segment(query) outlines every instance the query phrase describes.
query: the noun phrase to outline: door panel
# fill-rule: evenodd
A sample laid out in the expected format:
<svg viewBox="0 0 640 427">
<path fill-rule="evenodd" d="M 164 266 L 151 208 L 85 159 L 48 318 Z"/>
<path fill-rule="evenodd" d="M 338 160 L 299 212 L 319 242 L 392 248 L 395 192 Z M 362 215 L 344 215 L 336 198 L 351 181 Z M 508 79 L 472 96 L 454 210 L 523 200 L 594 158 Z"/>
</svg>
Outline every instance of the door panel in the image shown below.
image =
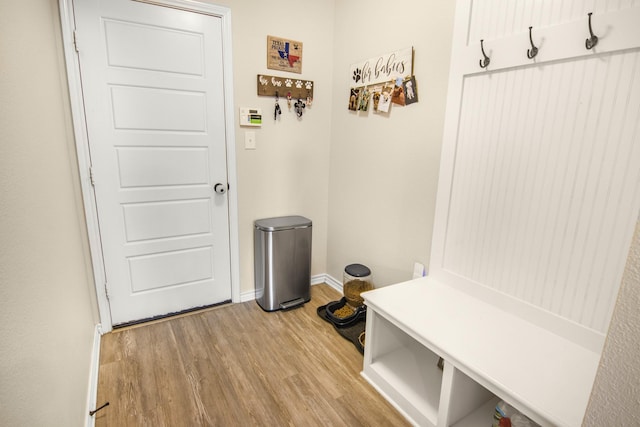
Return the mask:
<svg viewBox="0 0 640 427">
<path fill-rule="evenodd" d="M 74 5 L 80 49 L 79 53 L 96 200 L 112 321 L 114 325 L 231 300 L 228 196 L 215 193 L 213 185 L 227 182 L 226 145 L 221 19 L 216 17 L 126 0 L 77 0 Z"/>
<path fill-rule="evenodd" d="M 105 27 L 107 43 L 108 64 L 113 67 L 123 67 L 144 70 L 150 70 L 199 76 L 203 76 L 203 47 L 204 41 L 202 35 L 184 31 L 178 31 L 174 29 L 169 31 L 165 28 L 128 22 L 105 20 Z M 163 52 L 159 56 L 158 52 Z"/>
<path fill-rule="evenodd" d="M 129 258 L 129 264 L 131 275 L 131 287 L 134 293 L 165 287 L 182 285 L 199 281 L 205 281 L 213 279 L 212 256 L 212 247 L 201 248 L 147 255 Z"/>
<path fill-rule="evenodd" d="M 149 203 L 123 204 L 123 210 L 127 242 L 134 242 L 144 240 L 178 237 L 199 234 L 211 233 L 211 222 L 210 213 L 211 207 L 209 198 L 199 200 L 185 200 L 165 202 Z"/>
<path fill-rule="evenodd" d="M 121 187 L 145 187 L 179 185 L 206 185 L 209 180 L 210 173 L 206 148 L 202 147 L 185 148 L 169 147 L 148 147 L 132 148 L 118 147 L 117 151 L 118 163 L 118 174 Z"/>
<path fill-rule="evenodd" d="M 198 132 L 205 132 L 207 115 L 206 108 L 206 93 L 191 91 L 166 90 L 156 88 L 142 87 L 111 86 L 111 94 L 114 118 L 114 128 L 124 130 L 169 131 Z"/>
</svg>

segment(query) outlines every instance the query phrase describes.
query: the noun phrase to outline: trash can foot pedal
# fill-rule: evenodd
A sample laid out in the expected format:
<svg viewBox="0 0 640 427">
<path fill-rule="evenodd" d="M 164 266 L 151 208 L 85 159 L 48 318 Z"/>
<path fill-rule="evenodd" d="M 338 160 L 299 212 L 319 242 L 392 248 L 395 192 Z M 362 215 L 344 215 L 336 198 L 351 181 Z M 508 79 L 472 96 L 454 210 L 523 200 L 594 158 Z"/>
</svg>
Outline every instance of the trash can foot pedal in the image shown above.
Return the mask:
<svg viewBox="0 0 640 427">
<path fill-rule="evenodd" d="M 304 298 L 298 298 L 293 300 L 285 302 L 280 304 L 280 309 L 285 310 L 295 308 L 302 305 L 306 302 Z"/>
</svg>

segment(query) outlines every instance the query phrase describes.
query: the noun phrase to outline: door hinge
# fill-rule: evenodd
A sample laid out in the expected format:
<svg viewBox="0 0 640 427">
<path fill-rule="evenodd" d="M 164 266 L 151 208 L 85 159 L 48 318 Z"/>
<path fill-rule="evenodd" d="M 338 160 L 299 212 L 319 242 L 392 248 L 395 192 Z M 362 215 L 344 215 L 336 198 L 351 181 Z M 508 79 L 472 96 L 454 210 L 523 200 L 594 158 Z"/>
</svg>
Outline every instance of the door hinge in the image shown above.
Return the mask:
<svg viewBox="0 0 640 427">
<path fill-rule="evenodd" d="M 108 290 L 107 282 L 105 282 L 104 287 L 105 291 L 105 295 L 108 301 L 110 300 L 110 298 Z"/>
<path fill-rule="evenodd" d="M 95 183 L 94 174 L 92 167 L 89 167 L 89 177 L 91 185 L 95 187 Z"/>
<path fill-rule="evenodd" d="M 78 40 L 78 34 L 77 30 L 74 30 L 73 33 L 73 41 L 75 49 L 76 52 L 80 52 L 80 50 Z"/>
</svg>

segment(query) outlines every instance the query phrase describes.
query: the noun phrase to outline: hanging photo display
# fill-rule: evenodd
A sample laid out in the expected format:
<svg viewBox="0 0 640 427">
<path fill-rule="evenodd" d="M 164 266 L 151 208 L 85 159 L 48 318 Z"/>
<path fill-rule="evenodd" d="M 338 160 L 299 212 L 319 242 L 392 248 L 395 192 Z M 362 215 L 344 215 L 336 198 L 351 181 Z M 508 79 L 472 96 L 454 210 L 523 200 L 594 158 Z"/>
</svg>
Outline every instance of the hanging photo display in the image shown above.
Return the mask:
<svg viewBox="0 0 640 427">
<path fill-rule="evenodd" d="M 272 69 L 302 74 L 302 42 L 280 38 L 272 36 L 267 36 L 267 68 Z"/>
<path fill-rule="evenodd" d="M 413 73 L 413 48 L 409 47 L 352 64 L 349 71 L 349 76 L 351 80 L 351 87 L 349 97 L 349 111 L 368 111 L 369 105 L 373 99 L 373 111 L 377 113 L 388 113 L 391 103 L 404 106 L 412 104 L 418 101 L 415 77 Z"/>
</svg>

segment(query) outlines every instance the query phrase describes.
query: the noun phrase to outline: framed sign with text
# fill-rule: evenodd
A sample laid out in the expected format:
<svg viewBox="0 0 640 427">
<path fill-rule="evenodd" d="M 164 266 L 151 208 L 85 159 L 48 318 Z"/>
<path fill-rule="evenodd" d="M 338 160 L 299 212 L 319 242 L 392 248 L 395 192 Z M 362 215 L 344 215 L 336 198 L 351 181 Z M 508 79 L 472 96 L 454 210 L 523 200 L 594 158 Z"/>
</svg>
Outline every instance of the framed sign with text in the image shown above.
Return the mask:
<svg viewBox="0 0 640 427">
<path fill-rule="evenodd" d="M 284 39 L 272 36 L 267 36 L 267 68 L 276 70 L 292 72 L 300 74 L 302 71 L 302 42 Z"/>
<path fill-rule="evenodd" d="M 409 47 L 404 49 L 381 55 L 350 65 L 349 75 L 351 79 L 351 86 L 356 87 L 372 85 L 391 81 L 400 78 L 404 79 L 413 76 L 413 47 Z"/>
</svg>

